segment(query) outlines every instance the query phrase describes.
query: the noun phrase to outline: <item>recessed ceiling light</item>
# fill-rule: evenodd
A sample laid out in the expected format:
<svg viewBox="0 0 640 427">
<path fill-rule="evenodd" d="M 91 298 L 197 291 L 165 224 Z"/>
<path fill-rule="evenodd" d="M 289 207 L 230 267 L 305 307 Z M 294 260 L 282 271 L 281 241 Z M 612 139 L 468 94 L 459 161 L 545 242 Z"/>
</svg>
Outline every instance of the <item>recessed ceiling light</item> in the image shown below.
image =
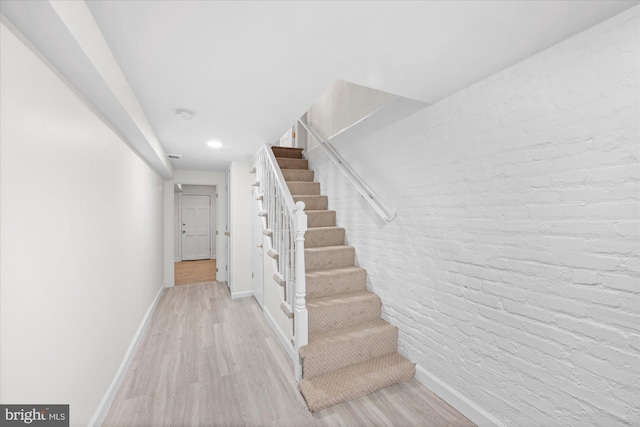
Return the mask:
<svg viewBox="0 0 640 427">
<path fill-rule="evenodd" d="M 224 145 L 219 141 L 214 141 L 216 140 L 207 142 L 207 145 L 212 148 L 220 148 Z"/>
</svg>

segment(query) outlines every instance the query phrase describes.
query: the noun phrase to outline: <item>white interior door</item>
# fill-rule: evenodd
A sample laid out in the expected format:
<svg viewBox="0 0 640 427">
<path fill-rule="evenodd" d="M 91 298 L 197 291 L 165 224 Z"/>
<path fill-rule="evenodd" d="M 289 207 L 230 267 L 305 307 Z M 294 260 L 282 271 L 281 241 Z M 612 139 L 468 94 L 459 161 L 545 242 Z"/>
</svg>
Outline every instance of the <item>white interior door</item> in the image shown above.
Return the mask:
<svg viewBox="0 0 640 427">
<path fill-rule="evenodd" d="M 211 205 L 210 196 L 206 195 L 191 195 L 181 194 L 182 247 L 182 260 L 198 260 L 211 258 L 211 214 L 210 209 Z"/>
</svg>

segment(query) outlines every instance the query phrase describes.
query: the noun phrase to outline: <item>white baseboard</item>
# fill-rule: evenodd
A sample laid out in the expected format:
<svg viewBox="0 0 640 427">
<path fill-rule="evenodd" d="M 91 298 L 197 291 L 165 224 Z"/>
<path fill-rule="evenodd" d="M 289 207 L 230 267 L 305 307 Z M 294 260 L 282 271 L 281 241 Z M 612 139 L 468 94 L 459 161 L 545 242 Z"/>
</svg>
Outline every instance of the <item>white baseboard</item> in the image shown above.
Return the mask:
<svg viewBox="0 0 640 427">
<path fill-rule="evenodd" d="M 282 330 L 278 327 L 274 319 L 270 313 L 266 306 L 263 309 L 263 313 L 267 320 L 269 325 L 275 333 L 279 340 L 281 344 L 293 362 L 294 360 L 295 362 L 296 354 L 295 350 L 290 341 L 286 336 Z"/>
<path fill-rule="evenodd" d="M 151 305 L 145 314 L 137 330 L 118 370 L 113 380 L 89 423 L 89 427 L 97 427 L 101 426 L 122 383 L 137 349 L 148 326 L 149 321 L 156 307 L 165 288 L 164 283 Z"/>
<path fill-rule="evenodd" d="M 242 292 L 237 292 L 231 293 L 231 298 L 234 299 L 250 297 L 254 295 L 254 292 L 252 291 L 244 291 Z"/>
<path fill-rule="evenodd" d="M 474 423 L 480 427 L 504 427 L 506 426 L 479 406 L 451 387 L 419 365 L 416 365 L 416 370 L 415 379 L 420 383 L 433 392 Z"/>
<path fill-rule="evenodd" d="M 174 258 L 174 262 L 181 262 L 182 261 L 181 258 Z"/>
</svg>

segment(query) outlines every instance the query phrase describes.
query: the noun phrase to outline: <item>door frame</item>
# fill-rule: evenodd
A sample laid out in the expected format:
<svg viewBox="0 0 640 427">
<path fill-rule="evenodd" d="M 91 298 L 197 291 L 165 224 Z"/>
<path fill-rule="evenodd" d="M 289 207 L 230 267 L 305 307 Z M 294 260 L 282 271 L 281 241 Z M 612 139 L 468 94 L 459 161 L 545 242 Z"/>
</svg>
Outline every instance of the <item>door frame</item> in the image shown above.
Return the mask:
<svg viewBox="0 0 640 427">
<path fill-rule="evenodd" d="M 230 290 L 232 289 L 232 282 L 233 278 L 232 271 L 232 265 L 233 261 L 232 257 L 233 251 L 233 242 L 230 235 L 232 226 L 232 219 L 230 214 L 231 210 L 231 185 L 230 178 L 231 166 L 227 169 L 226 178 L 226 193 L 227 197 L 226 210 L 225 236 L 227 239 L 227 256 L 225 268 L 227 273 L 227 285 Z"/>
<path fill-rule="evenodd" d="M 164 287 L 174 287 L 175 268 L 174 263 L 178 261 L 178 254 L 175 249 L 175 219 L 176 215 L 175 210 L 178 204 L 175 200 L 180 192 L 176 190 L 176 184 L 184 186 L 210 186 L 215 187 L 214 197 L 216 202 L 215 209 L 216 219 L 215 223 L 216 237 L 215 242 L 217 267 L 216 280 L 221 282 L 227 280 L 226 272 L 224 268 L 227 254 L 226 241 L 223 231 L 226 218 L 226 208 L 227 198 L 225 185 L 226 177 L 224 172 L 211 172 L 176 170 L 174 178 L 164 181 L 163 186 L 164 213 L 163 228 L 165 238 L 163 246 Z"/>
<path fill-rule="evenodd" d="M 207 197 L 209 200 L 209 219 L 208 223 L 209 231 L 209 257 L 206 259 L 212 259 L 212 239 L 214 239 L 214 231 L 216 231 L 212 229 L 212 199 L 210 194 L 196 193 L 188 193 L 180 192 L 179 195 L 179 209 L 178 207 L 180 229 L 182 226 L 182 196 L 198 196 Z M 182 235 L 182 231 L 179 235 L 180 239 L 180 262 L 184 261 L 183 257 L 184 249 L 183 251 Z"/>
</svg>

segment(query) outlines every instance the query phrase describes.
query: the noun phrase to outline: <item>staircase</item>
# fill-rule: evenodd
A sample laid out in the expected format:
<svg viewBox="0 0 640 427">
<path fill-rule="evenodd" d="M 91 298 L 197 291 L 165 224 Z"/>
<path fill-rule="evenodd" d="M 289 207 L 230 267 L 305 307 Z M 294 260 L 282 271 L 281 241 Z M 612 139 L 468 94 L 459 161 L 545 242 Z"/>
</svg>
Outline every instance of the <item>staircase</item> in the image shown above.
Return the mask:
<svg viewBox="0 0 640 427">
<path fill-rule="evenodd" d="M 336 212 L 328 209 L 328 197 L 321 194 L 320 183 L 314 182 L 314 172 L 308 169 L 308 161 L 302 158 L 302 149 L 279 147 L 272 147 L 274 154 L 294 200 L 304 202 L 308 228 L 305 234 L 305 258 L 308 322 L 308 344 L 300 349 L 303 364 L 302 379 L 299 383 L 299 387 L 311 411 L 317 411 L 370 393 L 388 386 L 410 380 L 415 375 L 415 366 L 397 352 L 398 329 L 381 319 L 381 298 L 366 289 L 366 270 L 355 265 L 355 248 L 344 244 L 345 228 L 336 227 Z"/>
</svg>

